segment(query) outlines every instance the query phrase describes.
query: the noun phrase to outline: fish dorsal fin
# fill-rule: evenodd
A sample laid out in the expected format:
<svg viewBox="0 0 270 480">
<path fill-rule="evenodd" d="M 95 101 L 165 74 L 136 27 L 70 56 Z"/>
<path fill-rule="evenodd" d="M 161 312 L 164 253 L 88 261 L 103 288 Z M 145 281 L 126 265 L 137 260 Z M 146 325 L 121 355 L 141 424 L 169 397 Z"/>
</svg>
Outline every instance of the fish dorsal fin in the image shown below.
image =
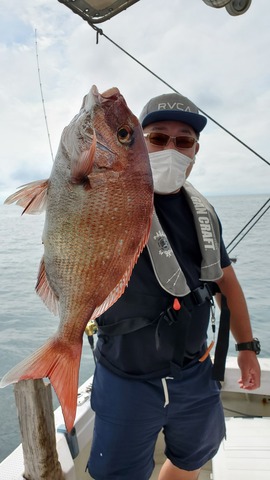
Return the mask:
<svg viewBox="0 0 270 480">
<path fill-rule="evenodd" d="M 22 214 L 26 213 L 31 214 L 38 214 L 46 209 L 47 197 L 47 191 L 49 183 L 49 179 L 45 180 L 41 180 L 32 182 L 22 186 L 19 191 L 16 192 L 7 198 L 4 203 L 9 204 L 15 203 L 25 208 Z"/>
<path fill-rule="evenodd" d="M 37 293 L 40 297 L 49 310 L 55 315 L 59 315 L 59 310 L 58 306 L 59 304 L 57 296 L 55 294 L 49 284 L 46 273 L 44 261 L 44 257 L 42 257 L 39 270 L 38 275 L 37 283 L 35 288 Z"/>
</svg>

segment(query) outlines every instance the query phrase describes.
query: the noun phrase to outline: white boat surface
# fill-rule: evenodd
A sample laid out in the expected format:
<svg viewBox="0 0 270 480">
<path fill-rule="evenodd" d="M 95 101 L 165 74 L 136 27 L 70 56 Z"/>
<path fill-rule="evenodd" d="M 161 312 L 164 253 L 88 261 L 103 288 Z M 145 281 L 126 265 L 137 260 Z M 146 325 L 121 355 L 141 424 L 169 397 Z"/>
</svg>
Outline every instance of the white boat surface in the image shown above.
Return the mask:
<svg viewBox="0 0 270 480">
<path fill-rule="evenodd" d="M 226 372 L 221 394 L 226 420 L 227 435 L 221 445 L 218 453 L 213 460 L 205 465 L 200 475 L 199 480 L 247 480 L 251 479 L 262 480 L 269 480 L 270 476 L 270 359 L 261 357 L 260 362 L 262 373 L 261 387 L 257 390 L 248 392 L 240 389 L 238 385 L 239 371 L 236 357 L 227 357 Z M 85 470 L 90 450 L 94 424 L 94 413 L 91 409 L 89 399 L 91 394 L 92 376 L 78 389 L 78 403 L 75 424 L 76 434 L 72 436 L 73 442 L 78 449 L 78 453 L 74 460 L 64 432 L 63 434 L 64 422 L 60 406 L 55 410 L 56 442 L 59 459 L 66 480 L 87 480 L 91 478 Z M 0 465 L 0 480 L 23 480 L 24 467 L 22 445 L 19 445 Z M 156 447 L 155 456 L 155 469 L 150 480 L 157 480 L 159 471 L 164 460 L 164 445 L 161 431 Z"/>
</svg>

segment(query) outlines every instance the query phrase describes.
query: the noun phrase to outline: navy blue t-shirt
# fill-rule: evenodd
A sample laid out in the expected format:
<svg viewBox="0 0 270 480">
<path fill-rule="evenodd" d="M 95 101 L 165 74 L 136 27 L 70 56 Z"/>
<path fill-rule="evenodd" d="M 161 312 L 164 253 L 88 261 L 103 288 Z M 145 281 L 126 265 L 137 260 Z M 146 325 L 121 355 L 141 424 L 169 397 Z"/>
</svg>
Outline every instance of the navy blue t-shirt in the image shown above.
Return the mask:
<svg viewBox="0 0 270 480">
<path fill-rule="evenodd" d="M 121 320 L 128 320 L 140 317 L 150 319 L 151 325 L 123 335 L 107 335 L 99 334 L 96 350 L 96 356 L 102 364 L 119 375 L 131 377 L 150 378 L 155 378 L 171 374 L 171 364 L 174 352 L 175 326 L 165 322 L 159 323 L 160 314 L 172 304 L 174 298 L 160 286 L 155 276 L 147 248 L 144 249 L 133 270 L 131 278 L 124 293 L 117 302 L 98 319 L 99 326 L 109 325 Z M 200 286 L 201 261 L 202 259 L 193 217 L 184 195 L 180 192 L 172 195 L 155 195 L 154 203 L 159 220 L 185 276 L 191 290 Z M 185 350 L 185 358 L 192 358 L 201 354 L 205 347 L 210 310 L 209 302 L 205 302 L 201 307 L 193 307 Z M 231 265 L 221 237 L 221 268 Z M 160 339 L 157 343 L 157 334 Z"/>
</svg>

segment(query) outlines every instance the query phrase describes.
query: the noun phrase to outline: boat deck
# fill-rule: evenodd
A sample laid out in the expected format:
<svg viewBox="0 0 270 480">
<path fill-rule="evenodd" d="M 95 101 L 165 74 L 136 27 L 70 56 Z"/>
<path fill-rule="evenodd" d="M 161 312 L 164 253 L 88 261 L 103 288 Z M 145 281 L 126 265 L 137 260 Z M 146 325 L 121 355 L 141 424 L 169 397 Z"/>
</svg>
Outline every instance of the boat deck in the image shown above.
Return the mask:
<svg viewBox="0 0 270 480">
<path fill-rule="evenodd" d="M 229 480 L 233 479 L 244 480 L 269 480 L 270 476 L 270 417 L 253 418 L 228 418 L 226 421 L 226 428 L 227 432 L 226 439 L 223 441 L 217 454 L 213 460 L 213 479 L 222 480 Z"/>
</svg>

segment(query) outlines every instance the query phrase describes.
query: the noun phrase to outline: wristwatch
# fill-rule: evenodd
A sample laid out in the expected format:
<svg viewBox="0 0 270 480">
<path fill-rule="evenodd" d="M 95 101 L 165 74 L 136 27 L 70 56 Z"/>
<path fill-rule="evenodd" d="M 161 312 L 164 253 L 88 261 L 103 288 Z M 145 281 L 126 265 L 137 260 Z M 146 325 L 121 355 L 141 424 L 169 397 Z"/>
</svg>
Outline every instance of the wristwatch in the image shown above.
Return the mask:
<svg viewBox="0 0 270 480">
<path fill-rule="evenodd" d="M 261 351 L 261 347 L 260 342 L 258 339 L 259 338 L 253 338 L 253 340 L 249 342 L 245 342 L 236 344 L 235 347 L 236 351 L 241 351 L 246 350 L 253 351 L 257 354 L 255 355 L 259 355 Z"/>
</svg>

